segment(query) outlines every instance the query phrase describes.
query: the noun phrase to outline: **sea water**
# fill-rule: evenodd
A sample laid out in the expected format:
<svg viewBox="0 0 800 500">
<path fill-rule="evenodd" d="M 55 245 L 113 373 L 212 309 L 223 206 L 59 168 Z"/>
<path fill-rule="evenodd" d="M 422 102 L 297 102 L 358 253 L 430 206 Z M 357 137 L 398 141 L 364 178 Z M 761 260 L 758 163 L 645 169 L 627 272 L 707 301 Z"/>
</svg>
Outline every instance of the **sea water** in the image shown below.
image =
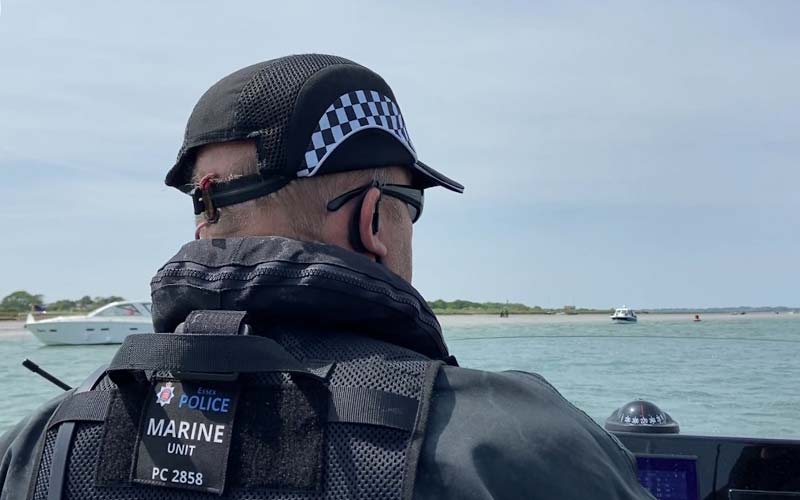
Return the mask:
<svg viewBox="0 0 800 500">
<path fill-rule="evenodd" d="M 800 315 L 751 314 L 743 316 L 709 315 L 694 323 L 691 315 L 641 315 L 638 324 L 613 324 L 607 316 L 513 316 L 509 318 L 486 316 L 445 316 L 440 318 L 448 346 L 462 366 L 495 371 L 512 369 L 536 372 L 548 379 L 567 399 L 601 423 L 614 409 L 638 397 L 653 401 L 679 422 L 683 434 L 800 438 Z M 110 360 L 118 346 L 42 346 L 16 322 L 0 322 L 0 375 L 4 389 L 0 402 L 0 433 L 47 400 L 58 395 L 62 390 L 22 367 L 20 363 L 26 357 L 75 387 L 96 367 Z"/>
</svg>

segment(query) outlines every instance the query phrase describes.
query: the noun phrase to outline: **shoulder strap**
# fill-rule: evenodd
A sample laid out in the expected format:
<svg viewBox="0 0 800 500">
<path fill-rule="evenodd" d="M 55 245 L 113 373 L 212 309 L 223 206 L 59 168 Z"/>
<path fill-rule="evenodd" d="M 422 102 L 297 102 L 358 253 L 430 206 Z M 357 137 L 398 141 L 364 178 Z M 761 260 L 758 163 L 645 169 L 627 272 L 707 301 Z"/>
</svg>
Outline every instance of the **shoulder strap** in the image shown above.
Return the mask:
<svg viewBox="0 0 800 500">
<path fill-rule="evenodd" d="M 76 393 L 64 400 L 53 415 L 48 423 L 48 429 L 55 427 L 65 422 L 103 422 L 106 418 L 108 414 L 108 407 L 114 395 L 114 391 L 104 391 L 99 390 Z"/>
<path fill-rule="evenodd" d="M 335 386 L 330 388 L 328 422 L 356 423 L 383 426 L 408 431 L 413 431 L 419 402 L 415 399 L 388 392 L 360 387 L 345 387 Z"/>
<path fill-rule="evenodd" d="M 414 497 L 414 490 L 418 465 L 426 431 L 429 412 L 432 401 L 433 391 L 434 385 L 440 369 L 444 363 L 441 361 L 433 361 L 428 366 L 425 372 L 420 392 L 420 397 L 418 409 L 415 416 L 416 418 L 410 443 L 407 451 L 406 466 L 404 477 L 403 492 L 403 499 L 410 500 Z"/>
<path fill-rule="evenodd" d="M 194 334 L 151 334 L 130 334 L 117 352 L 108 368 L 109 377 L 119 385 L 123 384 L 127 373 L 149 371 L 167 371 L 184 374 L 224 374 L 270 372 L 294 373 L 320 379 L 317 374 L 303 366 L 279 344 L 273 340 L 265 337 L 244 335 Z"/>
<path fill-rule="evenodd" d="M 59 427 L 53 451 L 53 455 L 51 464 L 47 500 L 61 500 L 65 481 L 69 454 L 75 429 L 75 422 L 67 422 Z M 106 374 L 106 367 L 102 366 L 93 373 L 77 388 L 72 397 L 66 399 L 58 408 L 56 415 L 66 402 L 74 398 L 76 394 L 87 394 L 98 382 Z"/>
</svg>

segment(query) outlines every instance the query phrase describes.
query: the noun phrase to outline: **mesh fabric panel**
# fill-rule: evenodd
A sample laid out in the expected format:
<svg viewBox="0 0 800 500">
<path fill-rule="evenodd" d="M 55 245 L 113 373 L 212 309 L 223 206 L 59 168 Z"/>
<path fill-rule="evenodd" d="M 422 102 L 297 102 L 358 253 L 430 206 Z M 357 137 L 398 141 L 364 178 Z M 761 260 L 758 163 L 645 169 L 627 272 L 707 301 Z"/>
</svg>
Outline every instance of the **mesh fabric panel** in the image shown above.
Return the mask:
<svg viewBox="0 0 800 500">
<path fill-rule="evenodd" d="M 49 472 L 51 469 L 54 446 L 57 434 L 57 429 L 53 429 L 46 433 L 45 443 L 37 476 L 34 491 L 33 500 L 47 500 L 49 480 Z"/>
<path fill-rule="evenodd" d="M 327 485 L 328 493 L 326 499 L 400 499 L 402 491 L 407 433 L 397 430 L 378 427 L 347 424 L 329 426 L 329 436 L 330 440 Z"/>
<path fill-rule="evenodd" d="M 260 167 L 270 170 L 282 169 L 286 164 L 286 148 L 284 135 L 299 91 L 308 78 L 321 69 L 336 64 L 355 64 L 344 58 L 333 56 L 312 54 L 298 57 L 282 58 L 271 63 L 257 73 L 253 77 L 243 88 L 238 101 L 234 121 L 236 128 L 244 130 L 261 130 L 263 143 L 259 152 L 261 163 Z"/>
<path fill-rule="evenodd" d="M 116 388 L 118 386 L 111 381 L 107 375 L 102 377 L 95 386 L 94 390 L 108 391 Z"/>
<path fill-rule="evenodd" d="M 374 340 L 365 340 L 362 336 L 350 335 L 317 335 L 306 333 L 301 336 L 284 332 L 276 338 L 291 354 L 300 359 L 335 359 L 337 362 L 330 377 L 330 384 L 334 386 L 363 387 L 390 392 L 405 396 L 418 398 L 420 394 L 422 378 L 428 362 L 416 352 L 387 343 Z"/>
<path fill-rule="evenodd" d="M 67 493 L 66 497 L 72 499 L 93 498 L 94 485 L 93 487 L 97 458 L 101 443 L 102 429 L 102 424 L 95 423 L 91 424 L 80 424 L 76 426 L 76 431 L 73 436 L 73 443 L 71 452 L 65 489 Z"/>
</svg>

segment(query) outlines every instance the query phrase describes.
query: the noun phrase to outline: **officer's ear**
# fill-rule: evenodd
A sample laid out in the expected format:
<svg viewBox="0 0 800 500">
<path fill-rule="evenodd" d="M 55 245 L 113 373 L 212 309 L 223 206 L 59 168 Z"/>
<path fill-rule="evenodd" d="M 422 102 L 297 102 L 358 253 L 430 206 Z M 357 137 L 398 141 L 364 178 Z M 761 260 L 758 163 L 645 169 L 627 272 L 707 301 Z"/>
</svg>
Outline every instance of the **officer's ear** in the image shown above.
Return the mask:
<svg viewBox="0 0 800 500">
<path fill-rule="evenodd" d="M 371 188 L 365 195 L 361 208 L 359 219 L 359 234 L 363 245 L 366 251 L 376 256 L 379 261 L 383 259 L 387 254 L 388 250 L 384 241 L 381 237 L 380 214 L 380 205 L 381 193 L 378 188 Z"/>
</svg>

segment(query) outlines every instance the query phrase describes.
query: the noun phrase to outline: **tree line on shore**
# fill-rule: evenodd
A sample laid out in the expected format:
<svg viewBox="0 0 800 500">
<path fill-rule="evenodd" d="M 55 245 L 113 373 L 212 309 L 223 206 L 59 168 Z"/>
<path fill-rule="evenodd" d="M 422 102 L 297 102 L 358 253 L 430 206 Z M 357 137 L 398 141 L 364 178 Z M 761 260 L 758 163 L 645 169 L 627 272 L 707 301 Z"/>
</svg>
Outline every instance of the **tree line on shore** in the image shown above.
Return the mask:
<svg viewBox="0 0 800 500">
<path fill-rule="evenodd" d="M 438 314 L 498 314 L 504 311 L 513 314 L 545 314 L 547 311 L 538 306 L 528 306 L 524 304 L 518 303 L 480 302 L 475 302 L 464 300 L 455 300 L 451 301 L 437 300 L 427 302 L 429 306 Z"/>
<path fill-rule="evenodd" d="M 560 308 L 543 308 L 539 306 L 529 306 L 521 303 L 479 302 L 475 302 L 463 300 L 446 301 L 442 300 L 436 300 L 427 302 L 436 314 L 501 314 L 505 315 L 514 314 L 554 314 L 558 313 L 569 314 L 605 313 L 609 310 L 601 309 L 579 308 L 569 305 Z"/>
<path fill-rule="evenodd" d="M 0 312 L 9 313 L 20 313 L 30 311 L 34 308 L 40 308 L 49 311 L 87 311 L 92 310 L 112 302 L 124 300 L 124 297 L 114 296 L 101 297 L 103 296 L 91 297 L 87 295 L 75 300 L 67 299 L 63 299 L 48 303 L 44 302 L 43 295 L 39 294 L 33 294 L 23 290 L 19 290 L 11 293 L 0 300 Z"/>
</svg>

